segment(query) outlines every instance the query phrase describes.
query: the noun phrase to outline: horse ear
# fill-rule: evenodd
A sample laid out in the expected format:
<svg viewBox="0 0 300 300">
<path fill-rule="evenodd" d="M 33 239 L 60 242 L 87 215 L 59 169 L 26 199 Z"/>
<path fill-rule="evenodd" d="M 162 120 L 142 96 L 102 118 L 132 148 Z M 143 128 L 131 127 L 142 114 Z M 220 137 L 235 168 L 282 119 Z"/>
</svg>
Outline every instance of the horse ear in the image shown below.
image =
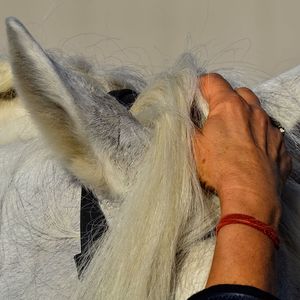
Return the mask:
<svg viewBox="0 0 300 300">
<path fill-rule="evenodd" d="M 299 124 L 300 120 L 300 109 L 299 111 L 300 103 L 300 65 L 273 78 L 264 82 L 256 87 L 254 91 L 258 96 L 261 101 L 262 105 L 269 115 L 275 118 L 287 131 L 291 131 L 296 128 Z"/>
<path fill-rule="evenodd" d="M 64 68 L 63 64 L 45 52 L 21 23 L 17 19 L 10 17 L 6 21 L 10 57 L 17 91 L 38 127 L 51 146 L 63 161 L 66 167 L 84 183 L 93 187 L 102 189 L 103 185 L 118 189 L 117 171 L 111 172 L 116 165 L 121 174 L 141 150 L 147 139 L 146 131 L 118 101 L 100 89 L 95 82 L 89 81 L 79 73 Z M 115 176 L 107 175 L 111 173 Z"/>
</svg>

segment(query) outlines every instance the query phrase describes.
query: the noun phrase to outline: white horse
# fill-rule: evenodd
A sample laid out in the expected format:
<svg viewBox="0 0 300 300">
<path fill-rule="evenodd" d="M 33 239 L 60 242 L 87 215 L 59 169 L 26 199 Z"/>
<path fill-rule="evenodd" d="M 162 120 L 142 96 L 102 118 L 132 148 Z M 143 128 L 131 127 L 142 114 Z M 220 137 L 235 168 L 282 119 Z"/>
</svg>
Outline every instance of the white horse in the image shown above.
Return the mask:
<svg viewBox="0 0 300 300">
<path fill-rule="evenodd" d="M 205 286 L 214 250 L 215 239 L 213 231 L 219 216 L 219 198 L 202 190 L 197 177 L 191 147 L 191 139 L 195 125 L 202 126 L 208 113 L 208 108 L 197 87 L 197 77 L 203 72 L 192 55 L 184 54 L 172 69 L 158 76 L 147 85 L 137 73 L 124 68 L 110 70 L 93 67 L 83 59 L 63 57 L 44 51 L 19 21 L 11 17 L 6 21 L 12 77 L 10 67 L 5 61 L 1 64 L 0 101 L 1 201 L 1 299 L 185 299 Z M 300 66 L 258 86 L 255 90 L 265 110 L 285 127 L 287 147 L 293 158 L 293 169 L 282 195 L 283 216 L 280 228 L 281 247 L 278 253 L 278 295 L 284 299 L 300 299 L 300 203 L 300 134 L 299 130 L 300 112 Z M 96 194 L 110 227 L 91 250 L 93 258 L 84 270 L 82 279 L 78 281 L 73 255 L 79 252 L 79 205 L 81 185 L 85 185 Z M 108 91 L 120 88 L 130 88 L 140 93 L 129 113 Z M 15 88 L 19 97 L 7 97 L 9 93 L 15 96 Z M 196 113 L 191 121 L 191 109 Z"/>
</svg>

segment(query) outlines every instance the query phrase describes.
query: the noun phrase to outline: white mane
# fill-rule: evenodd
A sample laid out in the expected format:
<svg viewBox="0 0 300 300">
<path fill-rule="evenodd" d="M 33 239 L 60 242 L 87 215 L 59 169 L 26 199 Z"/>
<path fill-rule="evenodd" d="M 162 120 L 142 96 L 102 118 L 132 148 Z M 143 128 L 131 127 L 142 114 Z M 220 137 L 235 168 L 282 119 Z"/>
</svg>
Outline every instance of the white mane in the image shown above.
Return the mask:
<svg viewBox="0 0 300 300">
<path fill-rule="evenodd" d="M 11 64 L 13 71 L 13 84 L 9 64 L 4 60 L 0 65 L 0 94 L 12 88 L 17 90 L 18 98 L 0 102 L 0 144 L 2 176 L 0 181 L 1 201 L 1 259 L 3 267 L 0 277 L 1 299 L 40 299 L 185 299 L 205 286 L 214 249 L 215 240 L 213 230 L 219 215 L 218 198 L 202 190 L 196 174 L 191 147 L 191 138 L 195 126 L 190 118 L 192 106 L 199 114 L 192 120 L 201 127 L 208 113 L 207 106 L 198 89 L 197 78 L 202 72 L 197 60 L 190 54 L 183 55 L 172 69 L 160 74 L 147 85 L 140 75 L 124 68 L 109 70 L 98 69 L 79 59 L 57 56 L 44 51 L 17 20 L 10 18 L 7 22 Z M 280 263 L 279 268 L 278 296 L 288 299 L 298 299 L 300 295 L 300 225 L 300 157 L 299 153 L 300 135 L 299 131 L 300 111 L 300 67 L 256 87 L 255 91 L 259 96 L 265 110 L 285 127 L 287 147 L 293 158 L 293 170 L 282 196 L 283 216 L 280 229 L 282 242 L 278 255 Z M 81 183 L 94 191 L 108 220 L 109 229 L 97 244 L 93 259 L 86 269 L 82 280 L 78 281 L 73 256 L 79 252 L 79 209 Z M 129 113 L 107 92 L 118 88 L 129 88 L 141 92 Z M 15 263 L 18 270 L 16 278 L 12 267 Z M 12 125 L 22 117 L 17 126 Z"/>
</svg>

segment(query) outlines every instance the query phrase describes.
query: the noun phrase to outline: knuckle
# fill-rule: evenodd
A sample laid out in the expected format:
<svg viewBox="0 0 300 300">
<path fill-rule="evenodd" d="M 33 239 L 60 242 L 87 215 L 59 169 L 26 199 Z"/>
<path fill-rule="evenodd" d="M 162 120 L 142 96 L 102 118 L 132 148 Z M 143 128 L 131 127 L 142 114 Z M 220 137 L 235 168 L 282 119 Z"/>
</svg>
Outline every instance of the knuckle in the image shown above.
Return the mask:
<svg viewBox="0 0 300 300">
<path fill-rule="evenodd" d="M 203 76 L 207 76 L 205 77 L 211 79 L 215 79 L 219 80 L 217 79 L 222 79 L 224 80 L 223 76 L 218 73 L 208 73 Z"/>
<path fill-rule="evenodd" d="M 239 93 L 240 92 L 244 94 L 254 95 L 252 94 L 254 94 L 252 90 L 250 88 L 244 87 L 238 87 L 240 88 L 236 88 L 235 91 Z"/>
<path fill-rule="evenodd" d="M 282 142 L 283 138 L 283 136 L 279 129 L 278 128 L 274 128 L 275 132 L 276 139 L 281 142 Z"/>
<path fill-rule="evenodd" d="M 277 128 L 273 128 L 272 133 L 273 137 L 272 138 L 278 149 L 284 148 L 283 149 L 284 152 L 285 150 L 283 142 L 282 144 L 283 140 L 283 137 L 281 133 Z"/>
<path fill-rule="evenodd" d="M 270 126 L 270 130 L 272 135 L 273 140 L 280 146 L 278 147 L 281 147 L 284 152 L 286 151 L 284 141 L 283 135 L 278 128 L 274 127 L 273 125 L 269 123 L 268 126 Z"/>
<path fill-rule="evenodd" d="M 264 122 L 268 122 L 266 123 L 270 122 L 269 116 L 268 115 L 261 107 L 257 106 L 256 106 L 252 108 L 252 111 L 257 120 Z"/>
<path fill-rule="evenodd" d="M 266 112 L 264 112 L 261 108 L 257 107 L 253 107 L 251 108 L 251 112 L 252 116 L 251 117 L 252 121 L 255 125 L 263 130 L 267 130 L 269 123 L 269 118 Z"/>
<path fill-rule="evenodd" d="M 241 96 L 247 103 L 251 104 L 251 106 L 257 106 L 261 107 L 260 102 L 258 98 L 254 92 L 249 88 L 245 87 L 242 87 L 235 89 L 235 92 Z"/>
<path fill-rule="evenodd" d="M 224 80 L 224 79 L 220 74 L 216 73 L 208 73 L 201 75 L 199 79 L 201 88 L 204 89 L 206 88 L 208 84 L 217 80 Z"/>
<path fill-rule="evenodd" d="M 232 95 L 229 100 L 222 103 L 222 107 L 220 107 L 223 111 L 235 116 L 243 116 L 244 118 L 248 118 L 248 117 L 250 110 L 246 103 L 237 95 Z"/>
</svg>

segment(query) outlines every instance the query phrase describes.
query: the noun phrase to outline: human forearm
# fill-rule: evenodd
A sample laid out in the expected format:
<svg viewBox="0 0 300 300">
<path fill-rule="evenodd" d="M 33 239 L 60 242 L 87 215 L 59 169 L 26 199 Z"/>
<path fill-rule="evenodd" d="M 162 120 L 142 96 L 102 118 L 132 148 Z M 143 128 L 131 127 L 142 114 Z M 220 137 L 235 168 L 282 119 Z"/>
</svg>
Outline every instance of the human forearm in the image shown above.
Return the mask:
<svg viewBox="0 0 300 300">
<path fill-rule="evenodd" d="M 222 228 L 218 233 L 215 251 L 211 270 L 206 287 L 219 284 L 233 284 L 250 285 L 275 294 L 275 276 L 276 272 L 275 249 L 273 242 L 263 233 L 249 226 L 241 224 L 230 224 Z M 267 224 L 277 231 L 280 214 L 280 208 L 271 206 L 262 213 L 259 206 L 250 205 L 256 202 L 251 199 L 251 196 L 243 195 L 243 201 L 234 201 L 235 205 L 230 208 L 226 208 L 222 213 L 223 216 L 232 213 L 241 213 L 250 215 Z M 235 199 L 239 199 L 242 195 L 236 195 Z M 250 203 L 248 206 L 241 205 L 244 203 Z M 273 203 L 277 203 L 277 199 L 274 199 Z"/>
</svg>

